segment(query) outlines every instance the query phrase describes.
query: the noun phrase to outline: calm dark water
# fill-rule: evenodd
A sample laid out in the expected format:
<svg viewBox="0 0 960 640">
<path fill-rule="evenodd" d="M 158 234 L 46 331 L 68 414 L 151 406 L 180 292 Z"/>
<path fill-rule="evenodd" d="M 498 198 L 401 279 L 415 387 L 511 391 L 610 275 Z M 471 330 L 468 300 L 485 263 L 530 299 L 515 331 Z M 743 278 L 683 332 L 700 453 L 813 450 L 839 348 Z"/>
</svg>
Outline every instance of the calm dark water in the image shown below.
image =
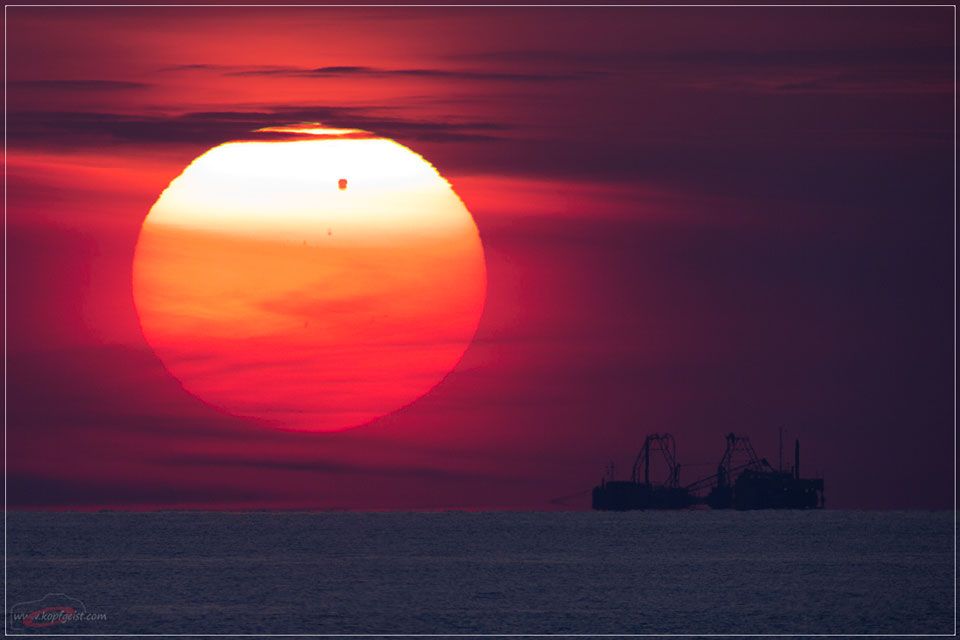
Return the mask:
<svg viewBox="0 0 960 640">
<path fill-rule="evenodd" d="M 954 629 L 954 515 L 942 512 L 691 512 L 671 513 L 245 513 L 11 513 L 8 517 L 8 608 L 8 626 L 45 633 L 769 633 L 952 633 Z M 33 617 L 33 624 L 52 621 L 64 605 L 87 616 L 47 627 L 23 627 L 23 616 L 52 606 L 54 618 Z"/>
</svg>

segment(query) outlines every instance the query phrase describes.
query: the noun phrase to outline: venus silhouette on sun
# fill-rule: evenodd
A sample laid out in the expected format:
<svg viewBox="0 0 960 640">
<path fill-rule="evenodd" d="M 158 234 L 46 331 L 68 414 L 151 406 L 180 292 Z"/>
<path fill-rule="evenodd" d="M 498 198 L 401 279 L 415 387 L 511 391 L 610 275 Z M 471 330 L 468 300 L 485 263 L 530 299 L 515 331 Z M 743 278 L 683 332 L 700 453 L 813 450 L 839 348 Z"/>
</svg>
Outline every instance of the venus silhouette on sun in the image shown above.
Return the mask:
<svg viewBox="0 0 960 640">
<path fill-rule="evenodd" d="M 476 332 L 486 296 L 486 273 L 482 243 L 472 216 L 446 180 L 423 157 L 395 142 L 361 130 L 302 125 L 259 130 L 268 139 L 230 142 L 211 149 L 193 161 L 161 194 L 143 223 L 133 264 L 133 294 L 144 336 L 171 374 L 193 395 L 234 415 L 254 418 L 274 427 L 307 431 L 337 431 L 365 424 L 415 401 L 436 386 L 457 364 Z"/>
</svg>

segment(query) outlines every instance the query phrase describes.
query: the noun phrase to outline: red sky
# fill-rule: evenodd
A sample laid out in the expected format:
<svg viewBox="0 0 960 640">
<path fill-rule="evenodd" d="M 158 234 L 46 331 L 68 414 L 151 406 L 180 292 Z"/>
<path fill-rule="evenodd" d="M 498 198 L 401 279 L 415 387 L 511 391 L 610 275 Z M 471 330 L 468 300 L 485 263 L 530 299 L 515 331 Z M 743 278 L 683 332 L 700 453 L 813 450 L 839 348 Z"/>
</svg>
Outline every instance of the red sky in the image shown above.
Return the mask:
<svg viewBox="0 0 960 640">
<path fill-rule="evenodd" d="M 828 507 L 946 507 L 953 497 L 953 8 L 788 8 L 121 8 L 7 7 L 7 429 L 9 500 L 13 506 L 57 508 L 137 507 L 556 508 L 550 499 L 590 489 L 611 457 L 624 474 L 647 432 L 670 431 L 677 437 L 685 481 L 712 472 L 728 431 L 748 433 L 761 453 L 775 462 L 778 428 L 803 441 L 804 471 L 824 474 Z M 448 178 L 477 220 L 487 259 L 488 300 L 476 339 L 455 371 L 434 391 L 403 411 L 350 432 L 312 434 L 277 431 L 216 411 L 183 391 L 144 342 L 131 296 L 131 260 L 141 222 L 161 191 L 199 153 L 257 128 L 302 121 L 367 129 L 395 139 L 426 157 Z"/>
</svg>

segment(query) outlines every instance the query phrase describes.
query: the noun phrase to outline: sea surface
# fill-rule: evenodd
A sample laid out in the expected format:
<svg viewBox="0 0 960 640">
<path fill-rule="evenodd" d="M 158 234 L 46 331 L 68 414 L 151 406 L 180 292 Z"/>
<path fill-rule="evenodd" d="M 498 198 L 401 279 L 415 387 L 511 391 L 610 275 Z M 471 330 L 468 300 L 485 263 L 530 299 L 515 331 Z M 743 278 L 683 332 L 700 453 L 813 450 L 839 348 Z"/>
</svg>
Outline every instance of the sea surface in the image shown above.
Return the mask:
<svg viewBox="0 0 960 640">
<path fill-rule="evenodd" d="M 20 633 L 69 634 L 139 633 L 222 634 L 315 634 L 676 633 L 681 634 L 954 633 L 954 513 L 825 511 L 735 512 L 707 511 L 606 513 L 582 512 L 454 512 L 398 513 L 306 512 L 9 513 L 7 519 L 7 629 Z"/>
</svg>

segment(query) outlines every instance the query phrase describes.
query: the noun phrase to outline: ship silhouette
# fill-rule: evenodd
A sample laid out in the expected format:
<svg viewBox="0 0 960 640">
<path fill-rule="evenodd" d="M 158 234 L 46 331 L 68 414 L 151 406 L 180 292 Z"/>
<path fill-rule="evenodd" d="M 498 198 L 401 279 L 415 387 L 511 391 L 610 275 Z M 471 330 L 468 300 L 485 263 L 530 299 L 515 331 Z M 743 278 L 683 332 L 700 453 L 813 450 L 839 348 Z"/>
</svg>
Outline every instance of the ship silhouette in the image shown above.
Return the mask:
<svg viewBox="0 0 960 640">
<path fill-rule="evenodd" d="M 788 471 L 773 468 L 766 459 L 758 456 L 747 437 L 730 433 L 725 437 L 726 447 L 715 473 L 686 485 L 680 483 L 681 466 L 677 460 L 675 439 L 669 434 L 648 434 L 633 466 L 630 480 L 622 481 L 614 479 L 612 471 L 592 490 L 592 509 L 613 511 L 680 509 L 703 504 L 714 509 L 757 510 L 762 509 L 819 509 L 824 507 L 824 482 L 822 478 L 800 478 L 800 440 L 795 441 L 793 467 Z M 651 478 L 651 454 L 657 454 L 662 458 L 667 475 L 658 481 Z"/>
</svg>

